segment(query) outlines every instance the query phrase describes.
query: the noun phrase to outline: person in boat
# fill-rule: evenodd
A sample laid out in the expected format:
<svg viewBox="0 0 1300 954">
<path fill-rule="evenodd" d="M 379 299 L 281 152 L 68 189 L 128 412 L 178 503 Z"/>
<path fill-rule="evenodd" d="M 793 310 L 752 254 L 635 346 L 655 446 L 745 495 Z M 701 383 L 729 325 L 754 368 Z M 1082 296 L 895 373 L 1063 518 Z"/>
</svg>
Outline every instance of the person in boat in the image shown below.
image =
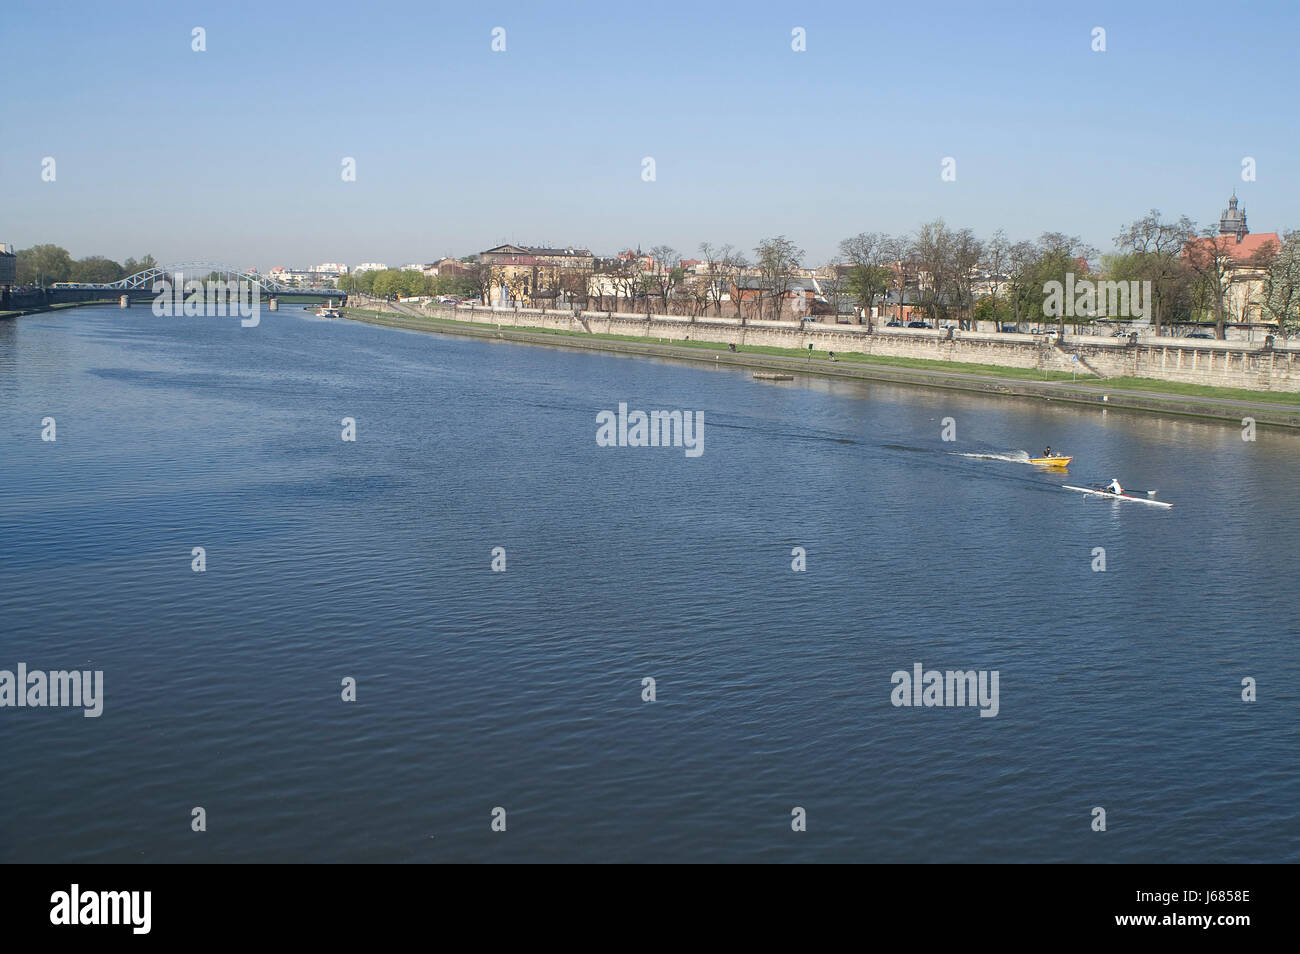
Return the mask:
<svg viewBox="0 0 1300 954">
<path fill-rule="evenodd" d="M 1112 481 L 1104 489 L 1108 492 L 1116 495 L 1120 495 L 1124 493 L 1124 489 L 1120 484 L 1117 478 L 1112 478 Z"/>
<path fill-rule="evenodd" d="M 1050 458 L 1053 456 L 1051 447 L 1047 446 L 1044 451 L 1042 456 L 1045 458 Z"/>
</svg>

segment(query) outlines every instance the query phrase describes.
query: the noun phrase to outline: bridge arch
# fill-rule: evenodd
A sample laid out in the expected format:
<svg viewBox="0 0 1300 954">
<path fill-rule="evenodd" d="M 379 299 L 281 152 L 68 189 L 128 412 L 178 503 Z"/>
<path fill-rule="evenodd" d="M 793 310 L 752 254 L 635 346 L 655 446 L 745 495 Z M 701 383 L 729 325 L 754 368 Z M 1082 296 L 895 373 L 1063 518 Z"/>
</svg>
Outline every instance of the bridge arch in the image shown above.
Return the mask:
<svg viewBox="0 0 1300 954">
<path fill-rule="evenodd" d="M 185 280 L 205 280 L 215 272 L 225 281 L 242 281 L 259 286 L 264 294 L 332 295 L 338 297 L 345 293 L 338 288 L 303 288 L 278 282 L 263 275 L 223 263 L 208 261 L 187 261 L 157 265 L 111 283 L 93 286 L 108 289 L 118 289 L 128 292 L 152 292 L 155 283 L 163 281 L 174 282 L 176 273 L 181 273 Z"/>
</svg>

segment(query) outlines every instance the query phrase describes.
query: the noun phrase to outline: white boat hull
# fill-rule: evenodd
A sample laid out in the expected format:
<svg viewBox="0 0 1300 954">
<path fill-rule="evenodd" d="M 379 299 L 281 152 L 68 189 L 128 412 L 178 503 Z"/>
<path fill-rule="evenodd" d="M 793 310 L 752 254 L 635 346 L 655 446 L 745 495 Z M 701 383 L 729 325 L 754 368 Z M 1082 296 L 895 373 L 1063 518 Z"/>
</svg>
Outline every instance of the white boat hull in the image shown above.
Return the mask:
<svg viewBox="0 0 1300 954">
<path fill-rule="evenodd" d="M 1091 496 L 1095 496 L 1106 499 L 1138 502 L 1164 508 L 1172 508 L 1172 503 L 1141 497 L 1132 496 L 1127 494 L 1117 494 L 1107 491 L 1099 491 L 1094 489 L 1078 487 L 1069 485 L 1062 485 L 1064 489 L 1068 489 Z"/>
</svg>

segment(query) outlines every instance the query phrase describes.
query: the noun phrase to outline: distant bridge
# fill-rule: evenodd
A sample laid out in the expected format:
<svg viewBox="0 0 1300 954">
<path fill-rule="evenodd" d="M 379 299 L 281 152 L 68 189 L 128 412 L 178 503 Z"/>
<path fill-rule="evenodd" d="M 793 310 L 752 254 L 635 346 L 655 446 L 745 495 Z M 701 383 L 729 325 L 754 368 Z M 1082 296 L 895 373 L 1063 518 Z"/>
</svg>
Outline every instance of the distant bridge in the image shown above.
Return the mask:
<svg viewBox="0 0 1300 954">
<path fill-rule="evenodd" d="M 152 295 L 155 284 L 163 281 L 172 282 L 179 271 L 185 281 L 196 280 L 205 282 L 214 272 L 224 281 L 243 281 L 259 287 L 263 296 L 280 295 L 294 295 L 324 298 L 339 298 L 346 294 L 342 290 L 330 287 L 300 287 L 279 282 L 254 272 L 246 271 L 224 263 L 201 261 L 190 261 L 155 266 L 111 283 L 96 284 L 80 283 L 73 287 L 92 289 L 119 290 L 128 295 Z"/>
</svg>

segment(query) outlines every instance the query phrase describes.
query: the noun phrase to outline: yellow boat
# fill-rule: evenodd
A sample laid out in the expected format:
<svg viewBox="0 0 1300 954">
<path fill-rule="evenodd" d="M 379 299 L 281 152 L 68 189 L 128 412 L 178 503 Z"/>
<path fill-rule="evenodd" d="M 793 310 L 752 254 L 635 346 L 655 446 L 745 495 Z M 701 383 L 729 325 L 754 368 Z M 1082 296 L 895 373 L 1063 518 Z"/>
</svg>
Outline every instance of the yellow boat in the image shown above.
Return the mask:
<svg viewBox="0 0 1300 954">
<path fill-rule="evenodd" d="M 1060 468 L 1064 468 L 1073 460 L 1072 456 L 1054 455 L 1050 457 L 1029 458 L 1029 463 L 1042 466 Z"/>
</svg>

